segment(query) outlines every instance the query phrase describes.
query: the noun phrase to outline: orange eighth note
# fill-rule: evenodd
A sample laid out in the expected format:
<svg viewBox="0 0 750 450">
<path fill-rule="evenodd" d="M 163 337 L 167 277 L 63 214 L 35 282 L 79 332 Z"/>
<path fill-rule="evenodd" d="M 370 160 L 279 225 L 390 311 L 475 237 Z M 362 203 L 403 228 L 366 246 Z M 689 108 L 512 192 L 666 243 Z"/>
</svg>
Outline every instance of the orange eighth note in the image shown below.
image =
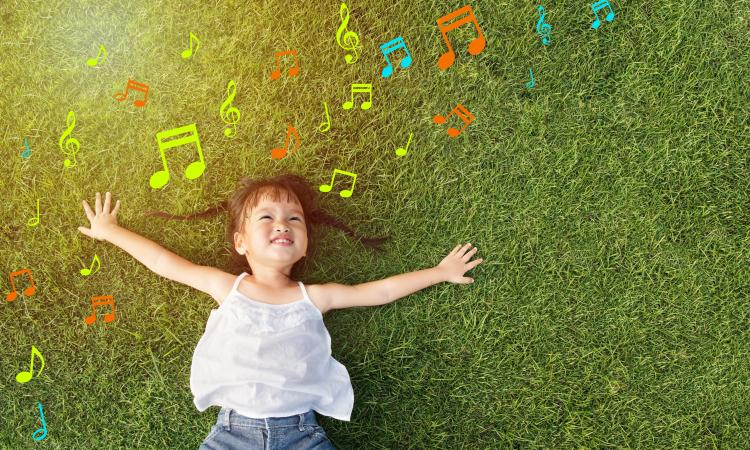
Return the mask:
<svg viewBox="0 0 750 450">
<path fill-rule="evenodd" d="M 283 56 L 290 55 L 294 57 L 294 66 L 288 70 L 288 75 L 291 77 L 296 77 L 299 73 L 300 69 L 299 62 L 297 55 L 297 50 L 290 50 L 282 52 L 276 52 L 275 55 L 276 64 L 276 68 L 271 74 L 271 80 L 278 80 L 281 76 L 281 71 L 280 58 Z"/>
<path fill-rule="evenodd" d="M 466 128 L 470 124 L 474 121 L 475 117 L 464 106 L 459 103 L 447 116 L 437 115 L 433 117 L 433 122 L 437 124 L 444 124 L 451 115 L 455 114 L 464 122 L 464 126 L 460 130 L 451 126 L 447 131 L 447 132 L 450 137 L 455 138 L 461 134 Z"/>
<path fill-rule="evenodd" d="M 118 101 L 122 101 L 128 98 L 128 93 L 131 88 L 135 91 L 139 91 L 144 93 L 144 98 L 141 100 L 135 100 L 132 104 L 136 107 L 144 107 L 148 98 L 149 89 L 148 85 L 129 79 L 127 83 L 126 88 L 124 93 L 115 93 L 114 98 Z"/>
<path fill-rule="evenodd" d="M 287 135 L 285 140 L 285 144 L 283 148 L 276 148 L 272 149 L 271 155 L 273 159 L 280 159 L 284 157 L 287 153 L 291 143 L 291 138 L 293 134 L 295 141 L 295 145 L 292 151 L 296 151 L 300 146 L 301 140 L 298 132 L 292 125 L 288 125 L 288 130 Z"/>
<path fill-rule="evenodd" d="M 447 46 L 448 50 L 440 56 L 437 66 L 442 70 L 445 70 L 452 66 L 455 60 L 455 55 L 454 50 L 448 38 L 447 33 L 467 23 L 471 22 L 475 27 L 478 35 L 468 46 L 468 51 L 471 55 L 475 56 L 482 52 L 486 45 L 486 41 L 480 28 L 475 15 L 470 5 L 466 5 L 438 19 L 437 18 L 438 27 Z"/>
<path fill-rule="evenodd" d="M 103 319 L 105 323 L 111 323 L 115 318 L 115 302 L 112 295 L 107 296 L 96 296 L 91 298 L 92 314 L 86 317 L 84 320 L 87 325 L 91 325 L 95 322 L 97 318 L 96 313 L 96 308 L 102 306 L 110 306 L 112 311 L 106 314 Z"/>
<path fill-rule="evenodd" d="M 15 300 L 18 296 L 17 288 L 14 283 L 14 278 L 20 275 L 28 275 L 29 281 L 31 285 L 25 289 L 24 289 L 23 293 L 26 297 L 30 297 L 34 295 L 37 290 L 37 288 L 33 279 L 32 272 L 30 269 L 23 269 L 9 273 L 10 283 L 13 290 L 6 296 L 6 301 L 11 302 Z"/>
</svg>

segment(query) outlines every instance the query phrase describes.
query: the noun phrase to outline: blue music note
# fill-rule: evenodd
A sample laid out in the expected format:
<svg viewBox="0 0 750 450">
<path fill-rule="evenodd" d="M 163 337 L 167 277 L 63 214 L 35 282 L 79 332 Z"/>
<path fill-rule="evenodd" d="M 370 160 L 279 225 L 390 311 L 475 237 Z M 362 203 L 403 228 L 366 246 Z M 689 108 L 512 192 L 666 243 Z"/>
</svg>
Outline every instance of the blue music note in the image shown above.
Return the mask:
<svg viewBox="0 0 750 450">
<path fill-rule="evenodd" d="M 38 401 L 38 405 L 42 426 L 42 428 L 37 429 L 32 436 L 35 441 L 40 441 L 46 438 L 47 434 L 47 427 L 42 408 L 42 404 Z M 41 436 L 37 435 L 41 432 Z"/>
<path fill-rule="evenodd" d="M 596 17 L 595 21 L 592 24 L 592 29 L 598 29 L 601 24 L 599 17 L 597 13 L 600 9 L 608 8 L 609 12 L 605 18 L 606 22 L 612 22 L 615 17 L 614 11 L 611 6 L 608 0 L 600 0 L 592 4 L 592 10 Z"/>
<path fill-rule="evenodd" d="M 406 56 L 402 59 L 400 65 L 405 69 L 411 66 L 412 61 L 412 57 L 402 37 L 400 36 L 393 39 L 380 46 L 382 52 L 388 64 L 383 70 L 381 74 L 383 78 L 387 78 L 391 76 L 393 72 L 393 66 L 388 56 L 392 52 L 400 48 L 404 49 Z"/>
</svg>

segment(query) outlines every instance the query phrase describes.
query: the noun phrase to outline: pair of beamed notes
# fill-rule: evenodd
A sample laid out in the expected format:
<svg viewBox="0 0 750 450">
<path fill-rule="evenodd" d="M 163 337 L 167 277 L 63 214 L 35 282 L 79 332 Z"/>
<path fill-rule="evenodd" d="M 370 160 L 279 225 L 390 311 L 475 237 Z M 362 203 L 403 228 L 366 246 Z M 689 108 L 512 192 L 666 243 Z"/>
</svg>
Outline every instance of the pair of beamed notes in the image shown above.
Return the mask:
<svg viewBox="0 0 750 450">
<path fill-rule="evenodd" d="M 171 177 L 165 152 L 170 149 L 190 145 L 195 145 L 198 159 L 190 163 L 185 170 L 184 174 L 185 178 L 192 180 L 198 178 L 204 173 L 206 166 L 198 134 L 195 123 L 175 128 L 157 133 L 156 138 L 163 166 L 163 170 L 156 171 L 151 176 L 149 182 L 150 186 L 155 189 L 163 188 L 167 184 Z"/>
</svg>

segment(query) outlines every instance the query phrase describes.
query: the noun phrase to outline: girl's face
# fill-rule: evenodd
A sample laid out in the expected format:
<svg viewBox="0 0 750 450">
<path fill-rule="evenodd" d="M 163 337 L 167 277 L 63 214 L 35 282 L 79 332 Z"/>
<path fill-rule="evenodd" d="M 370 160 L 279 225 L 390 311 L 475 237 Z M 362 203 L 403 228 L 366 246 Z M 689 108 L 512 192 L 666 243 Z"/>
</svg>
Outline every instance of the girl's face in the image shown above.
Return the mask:
<svg viewBox="0 0 750 450">
<path fill-rule="evenodd" d="M 245 254 L 252 268 L 254 263 L 271 267 L 275 267 L 284 269 L 291 266 L 306 255 L 308 241 L 304 215 L 301 205 L 297 202 L 288 202 L 284 197 L 279 201 L 275 201 L 266 195 L 262 195 L 256 207 L 246 209 L 246 216 L 240 228 L 240 232 L 234 233 L 235 247 L 240 254 Z"/>
</svg>

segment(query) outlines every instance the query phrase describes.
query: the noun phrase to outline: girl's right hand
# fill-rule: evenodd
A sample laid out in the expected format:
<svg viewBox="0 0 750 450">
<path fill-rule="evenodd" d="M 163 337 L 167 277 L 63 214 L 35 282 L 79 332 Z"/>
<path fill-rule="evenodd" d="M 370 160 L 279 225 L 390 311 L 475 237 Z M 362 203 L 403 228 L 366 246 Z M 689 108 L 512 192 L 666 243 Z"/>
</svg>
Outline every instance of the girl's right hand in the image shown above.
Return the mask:
<svg viewBox="0 0 750 450">
<path fill-rule="evenodd" d="M 90 222 L 90 228 L 78 227 L 80 232 L 92 238 L 99 240 L 105 240 L 108 231 L 113 227 L 117 226 L 117 221 L 116 216 L 120 206 L 120 202 L 118 199 L 115 206 L 110 214 L 111 196 L 110 192 L 106 193 L 104 204 L 102 206 L 101 196 L 99 192 L 96 193 L 95 214 L 91 209 L 86 200 L 83 200 L 83 207 L 87 217 Z"/>
</svg>

